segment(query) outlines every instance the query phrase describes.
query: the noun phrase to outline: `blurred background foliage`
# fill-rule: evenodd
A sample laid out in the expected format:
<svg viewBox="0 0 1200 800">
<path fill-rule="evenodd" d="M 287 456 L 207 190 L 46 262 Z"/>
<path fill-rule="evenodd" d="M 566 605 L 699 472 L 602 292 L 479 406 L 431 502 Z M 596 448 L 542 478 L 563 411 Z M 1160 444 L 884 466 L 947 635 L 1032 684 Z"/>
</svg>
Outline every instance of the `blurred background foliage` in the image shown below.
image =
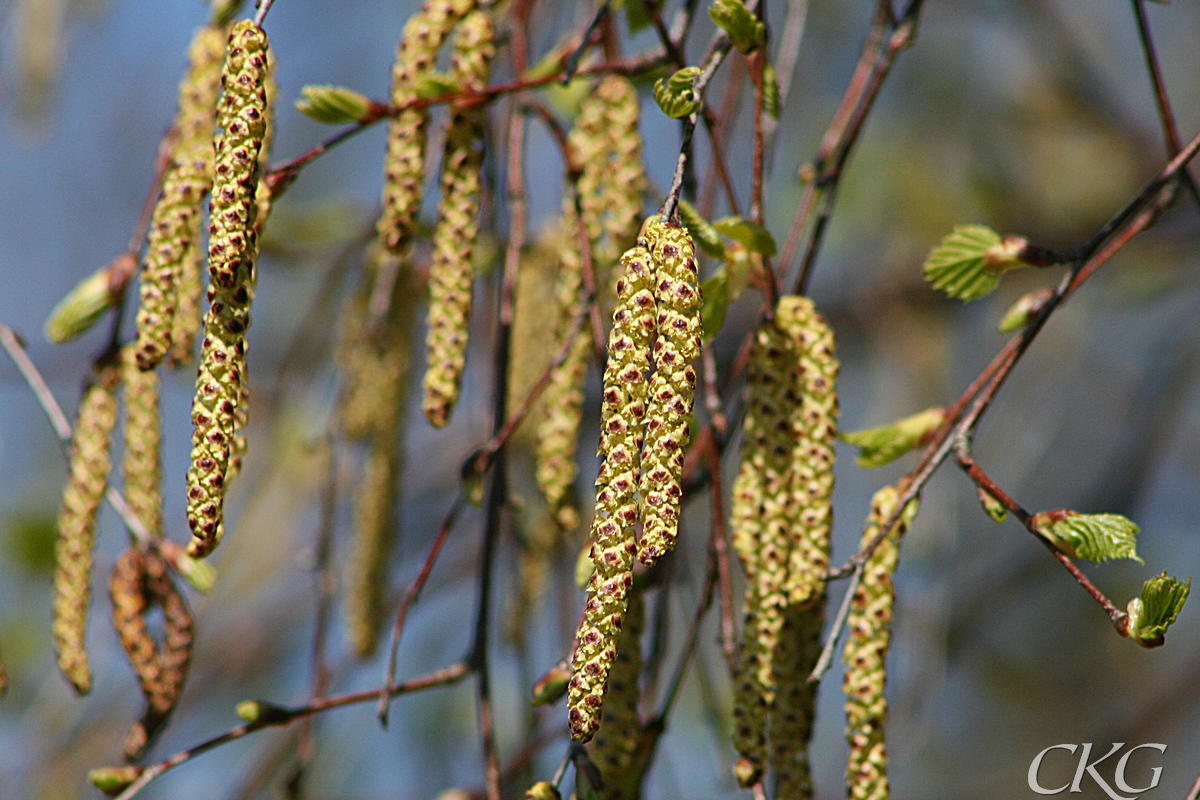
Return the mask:
<svg viewBox="0 0 1200 800">
<path fill-rule="evenodd" d="M 924 287 L 919 268 L 926 251 L 955 224 L 976 221 L 1054 248 L 1077 245 L 1126 202 L 1167 160 L 1129 4 L 1121 0 L 929 0 L 915 46 L 901 56 L 851 160 L 810 292 L 839 335 L 843 429 L 871 426 L 955 398 L 1005 341 L 994 325 L 1017 296 L 1058 279 L 1035 270 L 1009 276 L 995 295 L 964 307 Z M 1024 775 L 1035 753 L 1058 742 L 1164 742 L 1162 783 L 1148 797 L 1182 798 L 1200 763 L 1200 615 L 1189 606 L 1161 649 L 1147 652 L 1116 636 L 1101 611 L 1017 523 L 993 524 L 978 508 L 970 481 L 948 466 L 931 484 L 901 560 L 890 684 L 892 776 L 896 800 L 1029 797 Z M 325 448 L 322 435 L 334 389 L 329 356 L 339 281 L 373 222 L 380 188 L 384 130 L 378 126 L 317 160 L 279 204 L 269 226 L 251 337 L 254 402 L 249 463 L 232 496 L 233 529 L 215 560 L 221 579 L 210 597 L 192 595 L 199 645 L 180 709 L 150 755 L 155 760 L 235 726 L 234 704 L 251 697 L 298 704 L 308 693 L 316 588 L 312 567 Z M 1125 562 L 1084 569 L 1121 605 L 1161 568 L 1181 577 L 1200 574 L 1200 380 L 1200 207 L 1184 193 L 1156 227 L 1123 250 L 1050 323 L 986 417 L 974 451 L 982 466 L 1025 507 L 1125 513 L 1141 524 L 1144 567 Z M 187 41 L 208 11 L 196 0 L 12 0 L 0 10 L 0 319 L 18 330 L 69 413 L 106 326 L 63 348 L 48 345 L 39 330 L 65 289 L 124 249 L 152 178 L 157 142 L 171 119 Z M 10 361 L 0 360 L 0 646 L 10 679 L 0 706 L 0 798 L 95 797 L 85 771 L 114 761 L 141 699 L 107 620 L 109 598 L 98 588 L 89 638 L 97 680 L 91 696 L 77 700 L 54 668 L 48 627 L 53 525 L 66 466 L 40 409 Z M 482 772 L 471 682 L 396 700 L 387 731 L 363 705 L 314 718 L 317 747 L 303 795 L 322 798 L 433 797 L 447 787 L 479 788 Z M 329 133 L 290 106 L 305 83 L 338 83 L 385 98 L 394 47 L 413 1 L 279 0 L 266 25 L 278 57 L 281 96 L 275 160 L 295 157 Z M 802 191 L 796 170 L 810 160 L 855 64 L 872 4 L 814 0 L 771 160 L 767 225 L 782 241 Z M 393 601 L 408 586 L 457 488 L 459 464 L 487 437 L 491 303 L 480 303 L 464 399 L 449 429 L 435 433 L 418 413 L 409 414 L 402 534 L 392 560 Z M 710 612 L 699 656 L 669 721 L 646 797 L 734 797 L 727 743 L 729 692 Z M 405 632 L 398 676 L 410 677 L 459 659 L 468 647 L 482 513 L 464 514 Z M 492 648 L 501 755 L 507 764 L 525 743 L 529 685 L 569 644 L 582 596 L 571 584 L 573 554 L 563 554 L 553 584 L 524 627 L 525 655 L 507 639 Z M 301 725 L 229 744 L 155 781 L 142 797 L 276 797 L 285 794 Z M 1200 128 L 1200 5 L 1147 6 L 1183 139 Z M 192 373 L 168 375 L 164 398 L 169 534 L 181 541 Z M 869 473 L 855 467 L 846 448 L 837 469 L 835 563 L 854 552 L 870 492 L 911 468 L 913 457 Z M 707 500 L 694 499 L 666 601 L 677 651 L 703 577 Z M 812 756 L 819 798 L 841 797 L 844 760 L 838 667 L 823 682 Z M 562 162 L 544 129 L 530 125 L 531 230 L 550 224 L 559 210 Z M 678 145 L 678 125 L 662 116 L 643 88 L 646 165 L 660 191 L 668 185 Z M 532 46 L 536 57 L 591 14 L 591 4 L 540 2 Z M 382 663 L 351 660 L 338 620 L 330 647 L 335 691 L 377 686 Z M 745 102 L 729 136 L 728 160 L 744 204 L 749 190 L 751 118 Z M 546 779 L 562 754 L 562 707 L 538 714 L 538 730 L 560 736 L 533 758 L 533 775 Z M 96 575 L 105 576 L 125 542 L 117 518 L 102 511 Z M 498 629 L 511 609 L 514 541 L 505 539 L 499 564 Z M 750 296 L 731 310 L 726 329 L 745 331 L 758 299 Z M 720 72 L 709 98 L 746 75 L 734 58 Z M 345 556 L 348 502 L 341 502 L 335 559 Z M 706 18 L 687 51 L 694 64 L 708 39 Z M 627 40 L 629 54 L 657 46 L 646 30 Z M 737 335 L 717 341 L 722 365 L 731 358 Z M 770 23 L 778 31 L 786 3 L 769 2 Z M 517 493 L 534 491 L 515 457 Z M 1047 765 L 1045 786 L 1069 781 L 1073 762 L 1061 778 Z"/>
</svg>

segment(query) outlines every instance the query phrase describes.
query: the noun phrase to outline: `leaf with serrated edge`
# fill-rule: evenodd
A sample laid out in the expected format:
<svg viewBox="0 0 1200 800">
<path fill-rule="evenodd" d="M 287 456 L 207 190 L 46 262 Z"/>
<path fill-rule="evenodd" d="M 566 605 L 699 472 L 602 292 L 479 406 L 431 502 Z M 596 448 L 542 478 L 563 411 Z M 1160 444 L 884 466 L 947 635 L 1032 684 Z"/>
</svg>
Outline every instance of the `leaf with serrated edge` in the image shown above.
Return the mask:
<svg viewBox="0 0 1200 800">
<path fill-rule="evenodd" d="M 998 276 L 987 268 L 985 259 L 989 249 L 1001 245 L 1001 237 L 988 227 L 980 225 L 959 225 L 931 251 L 923 266 L 924 276 L 931 285 L 953 297 L 964 300 L 978 299 L 994 290 L 998 282 Z"/>
<path fill-rule="evenodd" d="M 655 83 L 653 92 L 655 100 L 665 114 L 672 118 L 681 118 L 690 115 L 699 109 L 701 100 L 693 88 L 696 79 L 701 72 L 700 68 L 693 66 L 682 68 L 666 79 L 661 78 Z"/>
<path fill-rule="evenodd" d="M 1129 558 L 1142 563 L 1136 552 L 1136 537 L 1139 532 L 1138 526 L 1126 517 L 1115 514 L 1081 514 L 1067 509 L 1036 513 L 1030 520 L 1030 527 L 1053 544 L 1066 555 L 1098 563 L 1117 558 Z"/>
<path fill-rule="evenodd" d="M 1132 599 L 1127 606 L 1129 634 L 1131 638 L 1155 644 L 1160 644 L 1168 627 L 1175 622 L 1190 593 L 1191 577 L 1185 583 L 1168 576 L 1164 570 L 1160 575 L 1145 582 L 1142 589 L 1141 597 Z"/>
<path fill-rule="evenodd" d="M 923 443 L 926 437 L 933 433 L 946 420 L 944 407 L 936 407 L 919 412 L 889 425 L 843 433 L 840 438 L 861 449 L 855 464 L 865 468 L 879 467 L 890 462 Z"/>
</svg>

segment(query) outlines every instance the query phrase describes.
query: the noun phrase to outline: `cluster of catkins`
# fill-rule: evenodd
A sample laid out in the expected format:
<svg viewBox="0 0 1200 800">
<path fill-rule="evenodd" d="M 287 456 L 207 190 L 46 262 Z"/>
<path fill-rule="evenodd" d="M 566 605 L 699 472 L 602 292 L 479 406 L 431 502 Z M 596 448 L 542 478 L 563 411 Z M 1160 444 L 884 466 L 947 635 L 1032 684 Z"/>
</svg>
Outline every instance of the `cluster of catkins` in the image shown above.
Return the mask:
<svg viewBox="0 0 1200 800">
<path fill-rule="evenodd" d="M 678 531 L 683 459 L 697 378 L 691 363 L 699 354 L 701 341 L 700 296 L 692 238 L 683 227 L 653 216 L 644 225 L 637 244 L 621 257 L 622 274 L 617 283 L 618 304 L 614 314 L 604 375 L 600 451 L 603 460 L 598 478 L 591 555 L 593 572 L 572 663 L 568 719 L 573 738 L 588 741 L 598 729 L 605 689 L 625 614 L 635 557 L 650 566 L 673 547 Z M 634 535 L 641 521 L 641 537 Z"/>
<path fill-rule="evenodd" d="M 269 133 L 270 56 L 265 32 L 250 21 L 229 25 L 238 3 L 217 4 L 212 22 L 198 31 L 189 50 L 189 69 L 180 87 L 178 112 L 169 139 L 160 193 L 153 212 L 142 270 L 136 339 L 123 347 L 112 346 L 97 360 L 80 405 L 70 447 L 70 474 L 63 495 L 56 547 L 53 636 L 60 668 L 79 693 L 90 691 L 91 679 L 84 639 L 88 611 L 97 510 L 108 489 L 111 439 L 121 404 L 117 393 L 124 387 L 124 492 L 134 540 L 114 566 L 109 584 L 114 626 L 146 699 L 147 709 L 126 740 L 125 756 L 136 759 L 167 720 L 181 693 L 192 654 L 192 619 L 171 571 L 206 590 L 212 575 L 191 558 L 207 555 L 221 538 L 223 496 L 240 452 L 239 429 L 245 425 L 245 340 L 264 203 L 270 197 L 259 171 Z M 174 366 L 190 362 L 200 319 L 203 202 L 209 194 L 208 296 L 193 418 L 196 427 L 187 505 L 193 537 L 186 551 L 164 538 L 158 367 L 164 360 Z M 81 334 L 116 300 L 137 263 L 131 252 L 83 283 L 53 312 L 46 333 L 56 342 Z M 163 633 L 158 641 L 146 625 L 147 614 L 161 612 Z"/>
<path fill-rule="evenodd" d="M 734 772 L 741 786 L 750 786 L 762 780 L 769 762 L 775 767 L 778 797 L 810 797 L 812 792 L 807 759 L 816 688 L 806 680 L 817 659 L 824 616 L 824 581 L 829 562 L 834 446 L 837 414 L 836 377 L 838 368 L 831 330 L 806 298 L 786 295 L 755 332 L 747 373 L 747 399 L 740 470 L 735 483 L 731 517 L 734 546 L 745 568 L 747 579 L 744 627 L 735 689 L 733 741 L 740 757 Z"/>
</svg>

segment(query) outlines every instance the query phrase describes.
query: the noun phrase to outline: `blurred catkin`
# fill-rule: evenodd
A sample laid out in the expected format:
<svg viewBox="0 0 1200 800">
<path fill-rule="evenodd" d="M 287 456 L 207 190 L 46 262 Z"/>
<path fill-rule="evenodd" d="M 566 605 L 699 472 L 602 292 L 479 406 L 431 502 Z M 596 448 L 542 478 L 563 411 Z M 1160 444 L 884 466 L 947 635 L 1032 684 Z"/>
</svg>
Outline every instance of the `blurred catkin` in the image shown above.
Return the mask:
<svg viewBox="0 0 1200 800">
<path fill-rule="evenodd" d="M 456 106 L 447 131 L 443 158 L 438 222 L 433 234 L 434 251 L 430 271 L 430 298 L 423 408 L 426 416 L 435 427 L 445 426 L 457 401 L 467 350 L 475 263 L 475 243 L 479 233 L 478 223 L 486 113 L 484 106 L 468 103 Z M 474 11 L 464 18 L 456 34 L 452 75 L 460 89 L 473 92 L 485 89 L 495 48 L 493 23 L 488 12 Z"/>
<path fill-rule="evenodd" d="M 424 173 L 424 150 L 429 113 L 426 108 L 412 108 L 397 112 L 389 126 L 382 202 L 383 210 L 377 226 L 378 239 L 390 255 L 402 256 L 413 229 L 420 206 Z M 409 19 L 399 44 L 392 74 L 391 102 L 401 108 L 418 100 L 421 81 L 434 71 L 438 51 L 455 24 L 475 6 L 475 0 L 427 0 L 422 9 Z"/>
<path fill-rule="evenodd" d="M 607 307 L 618 255 L 635 242 L 641 219 L 641 192 L 645 183 L 638 126 L 639 108 L 637 93 L 626 77 L 606 76 L 581 104 L 579 114 L 567 140 L 571 159 L 580 171 L 574 192 L 565 193 L 562 220 L 564 238 L 557 287 L 558 324 L 555 339 L 562 348 L 570 338 L 568 353 L 562 364 L 553 371 L 544 395 L 545 414 L 538 427 L 537 478 L 552 516 L 563 530 L 574 530 L 580 521 L 570 494 L 577 474 L 576 449 L 582 416 L 583 384 L 592 352 L 590 327 L 580 324 L 587 300 L 579 226 L 581 210 L 598 302 Z"/>
<path fill-rule="evenodd" d="M 194 425 L 192 467 L 188 474 L 188 517 L 193 536 L 187 551 L 194 557 L 205 557 L 218 545 L 223 533 L 223 508 L 236 410 L 241 390 L 245 341 L 257 249 L 255 196 L 259 178 L 259 153 L 265 131 L 268 111 L 264 84 L 268 62 L 266 33 L 247 20 L 232 28 L 222 80 L 223 91 L 218 122 L 222 130 L 216 141 L 209 238 L 209 310 L 205 316 L 205 332 L 192 419 Z"/>
<path fill-rule="evenodd" d="M 141 281 L 141 304 L 137 314 L 137 362 L 144 371 L 155 368 L 168 350 L 175 353 L 175 363 L 184 353 L 190 361 L 191 345 L 199 319 L 202 204 L 211 187 L 212 141 L 227 33 L 226 26 L 209 25 L 196 31 L 189 49 L 189 69 L 180 85 L 174 129 L 175 141 L 168 154 L 168 164 L 163 177 L 162 191 L 152 215 Z M 181 341 L 173 343 L 176 334 Z"/>
<path fill-rule="evenodd" d="M 886 800 L 889 795 L 885 733 L 887 705 L 884 693 L 886 681 L 885 663 L 890 644 L 894 594 L 892 576 L 897 566 L 900 541 L 916 514 L 918 505 L 914 499 L 907 507 L 864 565 L 852 601 L 847 623 L 848 635 L 844 650 L 845 670 L 843 684 L 847 720 L 846 735 L 850 750 L 846 774 L 848 796 L 853 800 Z M 862 548 L 868 547 L 879 533 L 882 526 L 895 511 L 898 500 L 898 490 L 889 486 L 876 492 L 862 538 Z"/>
<path fill-rule="evenodd" d="M 679 510 L 682 493 L 680 482 L 697 377 L 691 363 L 699 356 L 701 343 L 700 292 L 693 242 L 686 229 L 652 218 L 644 228 L 643 236 L 655 266 L 656 339 L 653 346 L 654 375 L 650 385 L 640 491 L 645 506 L 642 534 L 637 544 L 638 559 L 650 566 L 673 548 L 678 532 Z"/>
<path fill-rule="evenodd" d="M 142 371 L 137 358 L 139 352 L 136 344 L 126 345 L 122 352 L 125 411 L 124 433 L 125 447 L 123 466 L 125 497 L 133 514 L 142 522 L 153 538 L 163 536 L 161 445 L 161 425 L 159 403 L 159 377 L 155 370 Z"/>
<path fill-rule="evenodd" d="M 630 594 L 615 659 L 609 675 L 603 720 L 588 748 L 590 757 L 600 771 L 606 800 L 637 800 L 643 773 L 637 769 L 642 728 L 638 710 L 640 695 L 639 681 L 642 668 L 641 638 L 645 623 L 645 610 L 641 591 L 634 590 Z"/>
<path fill-rule="evenodd" d="M 600 454 L 603 460 L 597 480 L 596 508 L 592 528 L 595 541 L 590 551 L 594 569 L 588 585 L 588 596 L 573 658 L 568 717 L 573 739 L 587 742 L 597 730 L 608 673 L 614 659 L 629 587 L 632 583 L 632 567 L 636 550 L 635 529 L 639 516 L 637 493 L 647 407 L 651 341 L 655 330 L 655 271 L 649 250 L 639 244 L 622 255 L 623 275 L 617 282 L 618 306 L 614 313 L 604 377 Z"/>
<path fill-rule="evenodd" d="M 120 374 L 119 365 L 112 359 L 97 364 L 81 401 L 70 448 L 70 474 L 63 492 L 62 507 L 58 519 L 55 555 L 54 616 L 52 631 L 60 669 L 80 694 L 90 691 L 91 677 L 84 642 L 90 595 L 92 556 L 97 512 L 105 491 L 110 465 L 110 438 L 117 419 L 118 407 L 116 395 Z"/>
<path fill-rule="evenodd" d="M 765 321 L 756 329 L 747 369 L 747 400 L 739 474 L 734 484 L 731 517 L 734 544 L 747 574 L 745 616 L 738 671 L 735 681 L 733 744 L 740 757 L 735 771 L 741 786 L 751 786 L 763 777 L 767 763 L 767 715 L 774 698 L 773 657 L 783 623 L 782 592 L 786 563 L 792 440 L 789 410 L 794 405 L 793 384 L 798 365 L 794 346 L 773 319 Z"/>
</svg>

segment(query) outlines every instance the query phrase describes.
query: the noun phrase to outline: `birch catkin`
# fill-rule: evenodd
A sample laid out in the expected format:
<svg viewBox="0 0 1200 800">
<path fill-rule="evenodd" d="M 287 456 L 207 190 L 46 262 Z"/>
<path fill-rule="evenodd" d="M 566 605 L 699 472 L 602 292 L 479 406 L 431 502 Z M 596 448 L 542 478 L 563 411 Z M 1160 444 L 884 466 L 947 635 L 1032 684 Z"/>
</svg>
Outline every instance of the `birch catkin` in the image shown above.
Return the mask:
<svg viewBox="0 0 1200 800">
<path fill-rule="evenodd" d="M 589 753 L 601 774 L 605 800 L 636 800 L 643 773 L 636 768 L 639 762 L 639 747 L 642 731 L 638 708 L 640 697 L 639 683 L 642 666 L 641 638 L 645 621 L 644 602 L 640 590 L 630 593 L 615 659 L 610 672 L 605 701 L 604 718 L 594 738 L 588 745 Z"/>
<path fill-rule="evenodd" d="M 430 299 L 423 409 L 426 416 L 435 427 L 444 427 L 457 400 L 466 356 L 474 274 L 475 241 L 478 236 L 478 219 L 486 113 L 481 105 L 468 105 L 455 108 L 447 133 L 442 169 L 439 219 L 433 235 L 434 254 L 430 270 Z M 494 50 L 492 21 L 488 13 L 475 10 L 464 19 L 456 36 L 453 75 L 461 89 L 478 92 L 485 88 Z"/>
<path fill-rule="evenodd" d="M 164 175 L 162 191 L 152 216 L 141 282 L 141 304 L 137 314 L 137 362 L 144 371 L 155 368 L 170 348 L 176 335 L 181 336 L 176 351 L 190 355 L 191 340 L 186 331 L 194 331 L 199 317 L 199 269 L 202 203 L 211 186 L 212 137 L 227 35 L 226 27 L 211 25 L 197 30 L 189 48 L 189 69 L 179 88 L 178 108 L 174 128 L 176 139 L 170 153 L 170 163 Z"/>
<path fill-rule="evenodd" d="M 90 690 L 91 678 L 84 642 L 90 595 L 92 556 L 97 512 L 105 491 L 110 465 L 110 438 L 118 415 L 116 392 L 119 381 L 119 367 L 114 361 L 98 364 L 82 397 L 70 448 L 70 474 L 63 493 L 62 507 L 58 518 L 55 554 L 54 615 L 52 630 L 59 667 L 78 693 L 83 694 Z"/>
<path fill-rule="evenodd" d="M 846 736 L 850 749 L 846 775 L 850 800 L 885 800 L 889 795 L 885 733 L 887 705 L 884 693 L 886 678 L 885 663 L 890 643 L 894 593 L 892 577 L 897 565 L 900 540 L 916 515 L 917 505 L 914 500 L 902 512 L 899 519 L 865 564 L 852 601 L 847 625 L 849 634 L 844 651 L 846 667 L 843 684 L 847 719 Z M 890 485 L 878 491 L 872 499 L 871 511 L 862 536 L 862 547 L 867 547 L 879 533 L 881 527 L 896 509 L 898 491 Z"/>
<path fill-rule="evenodd" d="M 124 427 L 125 449 L 123 465 L 126 499 L 133 514 L 141 521 L 152 536 L 161 537 L 163 533 L 161 476 L 161 427 L 159 403 L 159 380 L 157 371 L 141 371 L 138 360 L 139 350 L 134 343 L 122 350 L 125 409 Z"/>
<path fill-rule="evenodd" d="M 731 518 L 734 544 L 747 573 L 745 616 L 738 671 L 735 684 L 733 744 L 740 757 L 735 772 L 740 785 L 747 787 L 759 782 L 767 766 L 767 712 L 774 699 L 773 659 L 783 623 L 782 588 L 787 564 L 788 480 L 791 473 L 791 420 L 794 378 L 798 365 L 793 344 L 773 320 L 767 320 L 756 329 L 747 370 L 747 401 L 739 475 L 734 484 Z"/>
<path fill-rule="evenodd" d="M 656 318 L 654 265 L 649 251 L 639 244 L 622 255 L 623 275 L 617 282 L 618 306 L 614 313 L 604 380 L 600 453 L 604 459 L 597 480 L 596 509 L 591 532 L 596 539 L 591 549 L 594 571 L 588 585 L 588 597 L 572 663 L 568 718 L 573 738 L 586 742 L 593 736 L 599 724 L 606 681 L 613 660 L 625 610 L 627 592 L 632 583 L 632 567 L 636 549 L 634 529 L 639 518 L 637 493 L 648 396 L 647 373 Z"/>
<path fill-rule="evenodd" d="M 652 352 L 655 370 L 649 390 L 645 443 L 640 491 L 645 505 L 642 535 L 637 546 L 639 560 L 650 566 L 673 548 L 677 536 L 684 451 L 688 442 L 688 430 L 697 378 L 691 363 L 700 353 L 700 294 L 693 242 L 686 229 L 651 218 L 642 233 L 655 267 L 656 338 Z"/>
<path fill-rule="evenodd" d="M 401 256 L 411 235 L 420 205 L 424 175 L 424 148 L 429 114 L 426 108 L 405 108 L 394 116 L 389 128 L 382 203 L 383 210 L 377 226 L 378 239 L 390 255 Z M 391 102 L 401 109 L 417 100 L 420 81 L 433 71 L 440 46 L 455 24 L 475 6 L 475 0 L 427 0 L 423 8 L 408 21 L 399 45 L 392 75 Z"/>
<path fill-rule="evenodd" d="M 789 604 L 802 606 L 821 601 L 824 589 L 824 576 L 828 569 L 832 513 L 834 447 L 838 410 L 836 383 L 838 371 L 833 332 L 806 297 L 785 296 L 777 304 L 777 321 L 797 347 L 800 363 L 799 402 L 793 410 L 792 430 L 795 441 L 792 462 L 795 466 L 791 488 L 793 505 L 800 513 L 799 524 L 792 527 L 794 537 L 785 588 Z"/>
<path fill-rule="evenodd" d="M 205 332 L 192 417 L 194 425 L 192 467 L 188 474 L 188 517 L 193 536 L 187 550 L 194 557 L 207 556 L 223 535 L 223 507 L 236 409 L 241 388 L 246 330 L 249 324 L 250 285 L 257 255 L 255 192 L 258 186 L 259 154 L 266 125 L 267 103 L 264 88 L 268 44 L 266 34 L 251 22 L 243 20 L 231 30 L 222 82 L 223 88 L 219 124 L 223 130 L 216 143 L 209 244 L 210 307 L 205 317 Z"/>
</svg>

